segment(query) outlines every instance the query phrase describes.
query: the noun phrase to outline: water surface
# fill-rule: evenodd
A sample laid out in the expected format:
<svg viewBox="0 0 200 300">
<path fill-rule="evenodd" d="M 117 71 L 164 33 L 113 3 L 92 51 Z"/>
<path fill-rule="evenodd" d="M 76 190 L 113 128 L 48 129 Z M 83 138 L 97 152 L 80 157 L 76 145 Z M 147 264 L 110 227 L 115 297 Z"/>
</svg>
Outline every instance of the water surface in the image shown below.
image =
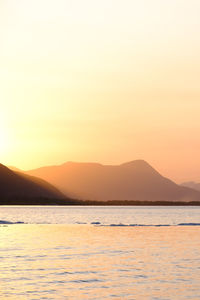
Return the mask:
<svg viewBox="0 0 200 300">
<path fill-rule="evenodd" d="M 0 207 L 0 220 L 15 222 L 21 221 L 29 224 L 0 225 L 0 299 L 97 299 L 200 299 L 200 226 L 190 225 L 200 223 L 200 209 L 195 207 L 163 208 L 158 207 L 154 208 L 134 207 L 130 208 L 114 207 L 102 208 L 64 207 Z M 168 224 L 168 227 L 142 226 L 109 226 L 113 224 L 123 224 L 129 225 L 133 223 L 149 225 Z M 191 226 L 176 226 L 180 223 L 187 223 Z M 92 225 L 91 222 L 99 222 L 99 225 Z M 83 222 L 88 223 L 80 225 L 76 222 Z"/>
<path fill-rule="evenodd" d="M 141 224 L 148 225 L 161 224 L 176 225 L 180 223 L 200 223 L 200 206 L 188 206 L 186 207 L 182 206 L 178 207 L 154 206 L 107 206 L 109 207 L 101 206 L 0 206 L 0 220 L 15 222 L 22 222 L 30 224 L 75 224 L 80 223 L 89 224 L 95 222 L 99 222 L 104 225 L 115 224 Z"/>
</svg>

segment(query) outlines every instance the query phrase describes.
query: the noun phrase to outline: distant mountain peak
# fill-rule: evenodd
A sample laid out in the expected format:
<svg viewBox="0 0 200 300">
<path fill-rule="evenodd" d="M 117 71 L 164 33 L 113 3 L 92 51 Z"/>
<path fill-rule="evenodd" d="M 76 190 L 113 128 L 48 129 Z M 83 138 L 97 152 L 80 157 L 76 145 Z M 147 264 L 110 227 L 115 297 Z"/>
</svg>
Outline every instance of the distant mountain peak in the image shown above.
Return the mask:
<svg viewBox="0 0 200 300">
<path fill-rule="evenodd" d="M 136 160 L 135 160 L 121 164 L 120 166 L 122 167 L 126 167 L 139 170 L 142 171 L 149 171 L 158 173 L 149 163 L 144 160 L 140 159 Z"/>
<path fill-rule="evenodd" d="M 139 159 L 138 160 L 134 160 L 121 164 L 121 166 L 134 166 L 132 165 L 139 166 L 144 166 L 149 167 L 150 166 L 145 160 Z"/>
<path fill-rule="evenodd" d="M 194 189 L 198 191 L 200 191 L 200 183 L 199 182 L 189 181 L 190 182 L 185 182 L 180 185 L 183 186 Z"/>
</svg>

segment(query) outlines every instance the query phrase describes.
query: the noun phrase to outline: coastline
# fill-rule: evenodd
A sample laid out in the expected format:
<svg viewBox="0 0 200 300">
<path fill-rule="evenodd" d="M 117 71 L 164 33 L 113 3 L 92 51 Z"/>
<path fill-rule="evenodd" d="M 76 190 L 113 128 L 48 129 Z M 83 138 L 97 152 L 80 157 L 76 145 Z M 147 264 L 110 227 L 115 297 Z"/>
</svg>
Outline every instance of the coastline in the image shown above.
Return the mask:
<svg viewBox="0 0 200 300">
<path fill-rule="evenodd" d="M 127 200 L 121 201 L 115 200 L 103 201 L 87 200 L 65 199 L 61 199 L 39 198 L 25 198 L 21 197 L 21 198 L 17 197 L 17 198 L 4 199 L 0 199 L 0 206 L 5 205 L 20 205 L 24 206 L 25 205 L 42 205 L 46 206 L 47 205 L 52 206 L 56 205 L 61 206 L 200 206 L 200 201 L 151 201 Z"/>
</svg>

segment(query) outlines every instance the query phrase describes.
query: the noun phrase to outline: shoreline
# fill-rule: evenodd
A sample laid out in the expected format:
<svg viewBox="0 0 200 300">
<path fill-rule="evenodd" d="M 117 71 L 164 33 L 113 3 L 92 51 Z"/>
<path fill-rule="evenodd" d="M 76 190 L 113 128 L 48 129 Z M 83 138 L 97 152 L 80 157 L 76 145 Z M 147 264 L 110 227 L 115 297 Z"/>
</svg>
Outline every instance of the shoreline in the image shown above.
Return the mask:
<svg viewBox="0 0 200 300">
<path fill-rule="evenodd" d="M 146 201 L 132 200 L 117 201 L 119 200 L 105 201 L 84 200 L 66 199 L 60 199 L 34 198 L 30 198 L 26 199 L 22 198 L 18 198 L 14 199 L 0 199 L 0 206 L 13 206 L 17 205 L 24 206 L 38 206 L 36 205 L 43 206 L 200 206 L 200 201 L 190 201 L 186 202 L 182 201 Z"/>
</svg>

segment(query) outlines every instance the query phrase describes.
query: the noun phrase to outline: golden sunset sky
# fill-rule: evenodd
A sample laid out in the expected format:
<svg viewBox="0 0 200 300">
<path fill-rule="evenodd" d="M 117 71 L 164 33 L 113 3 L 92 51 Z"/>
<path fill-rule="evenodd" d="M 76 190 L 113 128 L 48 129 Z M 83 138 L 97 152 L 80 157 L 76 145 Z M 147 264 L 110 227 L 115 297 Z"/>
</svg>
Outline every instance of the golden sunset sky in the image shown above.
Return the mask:
<svg viewBox="0 0 200 300">
<path fill-rule="evenodd" d="M 68 161 L 94 161 L 109 164 L 116 164 L 136 159 L 145 159 L 164 175 L 178 182 L 186 180 L 200 180 L 200 5 L 200 0 L 103 0 L 99 1 L 93 0 L 0 0 L 0 151 L 1 163 L 25 169 L 30 169 L 46 165 L 59 164 Z"/>
</svg>

